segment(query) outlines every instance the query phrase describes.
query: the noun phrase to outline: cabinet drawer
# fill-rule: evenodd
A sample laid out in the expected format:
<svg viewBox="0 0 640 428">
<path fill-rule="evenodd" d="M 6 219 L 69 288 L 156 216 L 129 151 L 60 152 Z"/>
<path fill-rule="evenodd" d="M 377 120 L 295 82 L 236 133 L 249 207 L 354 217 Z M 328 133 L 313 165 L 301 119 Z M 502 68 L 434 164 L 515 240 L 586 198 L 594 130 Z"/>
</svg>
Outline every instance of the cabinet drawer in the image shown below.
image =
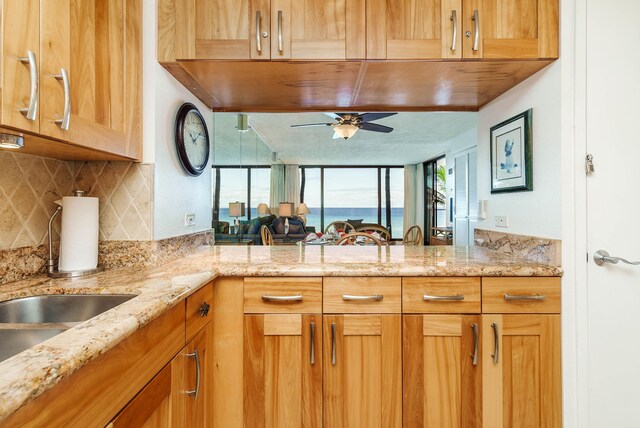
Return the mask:
<svg viewBox="0 0 640 428">
<path fill-rule="evenodd" d="M 443 278 L 416 277 L 412 278 L 403 278 L 402 297 L 403 313 L 480 313 L 481 309 L 480 297 L 481 293 L 481 279 L 476 277 L 459 277 Z"/>
<path fill-rule="evenodd" d="M 322 313 L 322 278 L 284 278 L 244 278 L 244 313 Z"/>
<path fill-rule="evenodd" d="M 208 323 L 212 319 L 213 313 L 213 283 L 208 283 L 186 299 L 186 340 L 187 342 L 198 333 L 198 331 Z"/>
<path fill-rule="evenodd" d="M 401 313 L 401 278 L 393 277 L 382 278 L 360 277 L 346 277 L 342 278 L 325 278 L 323 290 L 323 313 Z"/>
<path fill-rule="evenodd" d="M 555 277 L 496 277 L 496 278 L 482 278 L 482 313 L 560 313 L 561 305 L 560 291 L 561 287 L 561 278 Z"/>
</svg>

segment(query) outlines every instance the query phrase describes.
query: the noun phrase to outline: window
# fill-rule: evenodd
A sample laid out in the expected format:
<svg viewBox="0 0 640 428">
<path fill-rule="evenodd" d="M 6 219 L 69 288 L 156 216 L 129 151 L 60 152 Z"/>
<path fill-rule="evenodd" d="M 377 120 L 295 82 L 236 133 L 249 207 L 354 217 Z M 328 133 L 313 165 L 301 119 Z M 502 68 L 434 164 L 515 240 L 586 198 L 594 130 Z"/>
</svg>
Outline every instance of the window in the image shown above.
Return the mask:
<svg viewBox="0 0 640 428">
<path fill-rule="evenodd" d="M 380 224 L 391 230 L 394 239 L 403 239 L 404 173 L 402 167 L 363 167 L 301 166 L 302 174 L 301 196 L 310 209 L 311 214 L 307 215 L 307 224 L 315 226 L 318 231 L 322 230 L 333 221 L 342 220 L 360 220 L 364 223 Z M 386 188 L 386 174 L 389 174 L 389 193 Z M 387 222 L 387 206 L 390 206 L 390 216 Z"/>
<path fill-rule="evenodd" d="M 213 218 L 214 221 L 224 221 L 232 223 L 236 219 L 229 217 L 229 203 L 238 201 L 245 203 L 245 216 L 238 219 L 247 221 L 253 218 L 257 217 L 257 206 L 261 203 L 265 203 L 269 204 L 270 186 L 270 166 L 251 167 L 214 167 L 212 180 Z M 219 183 L 216 183 L 216 177 L 219 177 Z"/>
</svg>

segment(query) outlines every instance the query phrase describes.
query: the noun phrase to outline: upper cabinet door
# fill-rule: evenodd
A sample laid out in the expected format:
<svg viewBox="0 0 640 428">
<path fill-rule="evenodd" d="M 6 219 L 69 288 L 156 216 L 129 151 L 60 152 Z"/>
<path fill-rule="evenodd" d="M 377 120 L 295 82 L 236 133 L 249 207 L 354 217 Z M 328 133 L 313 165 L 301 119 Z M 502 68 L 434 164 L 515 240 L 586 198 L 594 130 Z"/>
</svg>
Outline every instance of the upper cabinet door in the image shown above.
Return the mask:
<svg viewBox="0 0 640 428">
<path fill-rule="evenodd" d="M 461 22 L 462 0 L 413 0 L 409 1 L 389 0 L 367 0 L 367 59 L 407 60 L 418 59 L 460 59 L 462 55 L 462 39 Z"/>
<path fill-rule="evenodd" d="M 290 2 L 291 10 L 291 59 L 310 60 L 338 60 L 365 59 L 366 35 L 365 21 L 366 15 L 365 0 L 295 0 Z M 279 0 L 274 0 L 274 3 L 287 3 Z M 275 25 L 272 20 L 272 31 Z"/>
<path fill-rule="evenodd" d="M 5 0 L 3 3 L 2 20 L 2 116 L 1 121 L 3 125 L 34 132 L 39 132 L 39 85 L 40 39 L 39 28 L 40 6 L 38 0 Z"/>
<path fill-rule="evenodd" d="M 198 59 L 249 59 L 250 43 L 250 4 L 250 0 L 195 0 L 195 16 L 192 29 L 195 30 L 195 44 L 194 57 Z M 268 0 L 266 4 L 267 8 L 262 10 L 262 16 L 268 17 Z"/>
<path fill-rule="evenodd" d="M 464 30 L 463 55 L 465 59 L 535 59 L 539 58 L 549 59 L 558 57 L 558 37 L 559 25 L 557 0 L 464 0 L 463 32 Z"/>
<path fill-rule="evenodd" d="M 56 138 L 99 150 L 139 158 L 141 119 L 139 108 L 141 102 L 141 0 L 115 0 L 106 2 L 94 0 L 49 0 L 41 3 L 42 58 L 41 63 L 41 133 Z"/>
</svg>

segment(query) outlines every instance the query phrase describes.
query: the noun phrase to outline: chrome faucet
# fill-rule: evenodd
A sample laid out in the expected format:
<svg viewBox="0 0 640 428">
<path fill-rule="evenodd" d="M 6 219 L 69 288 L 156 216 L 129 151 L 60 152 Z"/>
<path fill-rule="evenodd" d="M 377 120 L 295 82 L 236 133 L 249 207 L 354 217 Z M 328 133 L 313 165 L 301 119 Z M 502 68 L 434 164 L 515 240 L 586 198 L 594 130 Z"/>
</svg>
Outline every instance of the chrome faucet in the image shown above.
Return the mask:
<svg viewBox="0 0 640 428">
<path fill-rule="evenodd" d="M 54 259 L 53 261 L 52 240 L 52 225 L 53 221 L 58 214 L 62 211 L 62 206 L 57 206 L 56 210 L 51 216 L 48 223 L 48 253 L 49 251 L 47 266 L 47 270 L 49 275 L 53 274 L 55 270 Z"/>
</svg>

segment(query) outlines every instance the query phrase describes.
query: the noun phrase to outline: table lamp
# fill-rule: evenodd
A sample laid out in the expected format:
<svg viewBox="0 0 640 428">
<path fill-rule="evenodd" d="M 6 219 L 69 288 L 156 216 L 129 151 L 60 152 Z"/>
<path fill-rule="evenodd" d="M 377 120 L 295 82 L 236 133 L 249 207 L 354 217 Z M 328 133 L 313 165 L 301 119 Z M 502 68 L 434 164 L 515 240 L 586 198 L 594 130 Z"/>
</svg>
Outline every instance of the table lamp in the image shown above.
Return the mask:
<svg viewBox="0 0 640 428">
<path fill-rule="evenodd" d="M 310 214 L 310 211 L 306 203 L 300 203 L 300 204 L 297 211 L 298 215 L 301 219 L 304 225 L 305 224 L 306 226 L 306 214 Z"/>
<path fill-rule="evenodd" d="M 239 217 L 245 217 L 245 203 L 241 203 L 237 201 L 229 203 L 229 217 L 235 217 L 234 225 L 236 230 L 235 229 L 235 233 L 238 234 L 240 229 Z"/>
<path fill-rule="evenodd" d="M 285 217 L 285 222 L 284 226 L 285 230 L 285 236 L 289 231 L 289 217 L 292 217 L 294 213 L 294 204 L 289 202 L 280 202 L 278 209 L 278 213 L 279 217 Z"/>
<path fill-rule="evenodd" d="M 257 211 L 258 215 L 270 215 L 271 213 L 271 212 L 267 204 L 265 203 L 260 203 L 257 208 Z"/>
</svg>

